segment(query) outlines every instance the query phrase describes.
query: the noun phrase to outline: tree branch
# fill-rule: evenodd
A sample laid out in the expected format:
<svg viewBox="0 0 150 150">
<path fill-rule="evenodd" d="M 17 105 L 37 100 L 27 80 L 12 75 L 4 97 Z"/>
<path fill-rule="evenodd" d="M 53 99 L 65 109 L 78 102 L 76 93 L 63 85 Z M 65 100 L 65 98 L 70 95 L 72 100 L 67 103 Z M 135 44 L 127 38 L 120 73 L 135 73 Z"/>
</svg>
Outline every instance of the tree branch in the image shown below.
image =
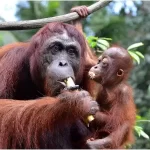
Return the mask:
<svg viewBox="0 0 150 150">
<path fill-rule="evenodd" d="M 15 22 L 0 22 L 0 30 L 23 30 L 39 28 L 43 26 L 48 23 L 53 22 L 67 22 L 75 20 L 79 18 L 80 16 L 75 12 L 71 13 L 69 13 L 64 15 L 53 17 L 40 19 L 34 20 L 21 21 Z M 101 0 L 97 2 L 88 7 L 89 12 L 90 14 L 104 7 L 109 4 L 109 3 L 114 0 Z"/>
</svg>

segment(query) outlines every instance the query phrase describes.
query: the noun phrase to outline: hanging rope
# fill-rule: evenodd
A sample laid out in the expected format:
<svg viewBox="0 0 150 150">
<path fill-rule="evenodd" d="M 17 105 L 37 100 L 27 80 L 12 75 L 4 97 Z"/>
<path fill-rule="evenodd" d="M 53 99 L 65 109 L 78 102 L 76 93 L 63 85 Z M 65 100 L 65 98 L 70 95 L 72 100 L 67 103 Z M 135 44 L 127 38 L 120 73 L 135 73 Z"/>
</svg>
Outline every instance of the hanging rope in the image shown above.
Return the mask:
<svg viewBox="0 0 150 150">
<path fill-rule="evenodd" d="M 64 15 L 53 17 L 40 19 L 34 20 L 19 21 L 11 22 L 13 21 L 9 22 L 0 22 L 0 30 L 23 30 L 39 28 L 43 26 L 48 23 L 53 22 L 67 22 L 75 20 L 79 18 L 80 16 L 75 12 L 71 13 L 69 13 Z M 90 14 L 104 7 L 109 4 L 112 0 L 101 0 L 97 2 L 88 7 L 89 14 Z"/>
</svg>

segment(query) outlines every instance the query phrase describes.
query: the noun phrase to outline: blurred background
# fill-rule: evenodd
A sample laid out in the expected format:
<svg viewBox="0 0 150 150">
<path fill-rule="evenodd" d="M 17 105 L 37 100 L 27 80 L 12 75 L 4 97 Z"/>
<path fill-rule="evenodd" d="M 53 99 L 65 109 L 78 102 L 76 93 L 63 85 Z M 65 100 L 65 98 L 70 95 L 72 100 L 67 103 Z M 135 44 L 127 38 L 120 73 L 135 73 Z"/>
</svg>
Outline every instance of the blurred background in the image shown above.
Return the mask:
<svg viewBox="0 0 150 150">
<path fill-rule="evenodd" d="M 137 121 L 137 124 L 141 126 L 146 134 L 150 136 L 150 88 L 150 25 L 150 1 L 144 1 L 138 0 L 134 1 L 128 0 L 119 0 L 111 3 L 106 7 L 94 13 L 85 19 L 83 21 L 84 31 L 87 36 L 92 36 L 112 38 L 111 44 L 116 44 L 122 46 L 126 48 L 132 44 L 139 42 L 143 42 L 145 45 L 137 49 L 146 57 L 140 63 L 139 65 L 135 64 L 134 70 L 133 70 L 129 81 L 134 89 L 134 93 L 135 101 L 137 108 L 137 114 L 141 116 L 143 121 Z M 24 20 L 37 19 L 59 15 L 61 15 L 69 12 L 72 7 L 82 5 L 89 5 L 94 3 L 94 1 L 42 1 L 10 0 L 0 1 L 0 21 L 13 21 Z M 25 30 L 23 31 L 0 31 L 0 46 L 17 41 L 28 41 L 31 37 L 37 30 Z M 150 148 L 150 140 L 143 137 L 139 137 L 137 133 L 135 133 L 136 137 L 136 141 L 132 148 L 137 148 L 146 149 Z"/>
</svg>

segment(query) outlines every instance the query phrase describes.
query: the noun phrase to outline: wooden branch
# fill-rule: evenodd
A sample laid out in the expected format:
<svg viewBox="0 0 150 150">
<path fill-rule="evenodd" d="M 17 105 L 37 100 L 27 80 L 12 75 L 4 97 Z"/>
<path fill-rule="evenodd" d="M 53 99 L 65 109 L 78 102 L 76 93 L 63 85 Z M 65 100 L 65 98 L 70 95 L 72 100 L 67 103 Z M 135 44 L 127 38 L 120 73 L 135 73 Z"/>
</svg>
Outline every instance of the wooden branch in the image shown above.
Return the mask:
<svg viewBox="0 0 150 150">
<path fill-rule="evenodd" d="M 39 19 L 35 20 L 19 21 L 13 22 L 15 21 L 9 22 L 0 22 L 0 30 L 23 30 L 39 28 L 43 26 L 48 23 L 53 22 L 67 22 L 75 20 L 79 18 L 80 16 L 75 12 L 71 13 L 70 13 L 63 15 L 54 17 Z M 104 7 L 109 4 L 109 3 L 114 0 L 101 0 L 97 2 L 88 7 L 89 12 L 90 14 Z"/>
</svg>

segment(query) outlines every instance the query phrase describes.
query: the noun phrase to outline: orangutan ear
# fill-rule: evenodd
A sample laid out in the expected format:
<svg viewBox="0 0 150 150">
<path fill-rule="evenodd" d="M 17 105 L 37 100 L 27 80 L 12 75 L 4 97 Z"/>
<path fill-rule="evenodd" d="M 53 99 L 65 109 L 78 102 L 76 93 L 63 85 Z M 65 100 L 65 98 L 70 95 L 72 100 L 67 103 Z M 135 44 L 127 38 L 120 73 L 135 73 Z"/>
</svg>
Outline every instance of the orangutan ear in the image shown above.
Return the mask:
<svg viewBox="0 0 150 150">
<path fill-rule="evenodd" d="M 123 69 L 119 69 L 118 73 L 117 71 L 117 76 L 120 77 L 124 75 L 124 70 Z"/>
</svg>

